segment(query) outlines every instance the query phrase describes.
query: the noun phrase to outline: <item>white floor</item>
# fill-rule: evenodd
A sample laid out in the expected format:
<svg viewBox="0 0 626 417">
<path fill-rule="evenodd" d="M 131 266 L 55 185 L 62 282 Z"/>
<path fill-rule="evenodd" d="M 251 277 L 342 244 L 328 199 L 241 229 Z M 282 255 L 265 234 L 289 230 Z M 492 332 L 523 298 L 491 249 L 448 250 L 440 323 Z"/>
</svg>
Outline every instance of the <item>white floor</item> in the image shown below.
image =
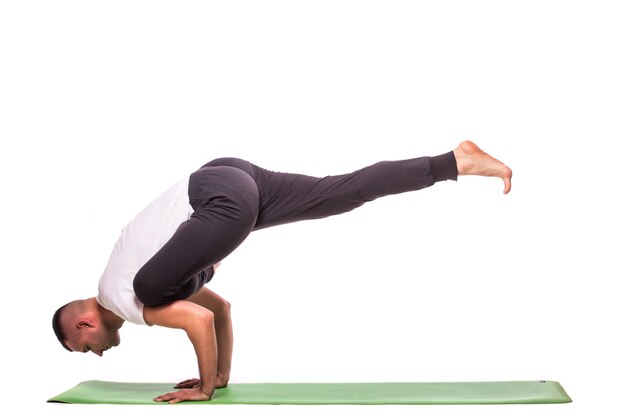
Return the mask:
<svg viewBox="0 0 626 417">
<path fill-rule="evenodd" d="M 86 379 L 175 382 L 196 375 L 195 357 L 183 333 L 124 325 L 121 345 L 100 357 L 64 352 L 49 327 L 53 310 L 71 299 L 92 296 L 120 229 L 164 188 L 212 158 L 236 155 L 271 169 L 321 175 L 346 172 L 383 159 L 398 159 L 446 152 L 469 138 L 514 168 L 513 191 L 504 197 L 498 179 L 463 178 L 414 193 L 381 199 L 346 215 L 256 232 L 224 262 L 210 287 L 232 301 L 236 340 L 231 381 L 387 381 L 558 380 L 574 400 L 573 404 L 509 406 L 221 406 L 201 412 L 229 415 L 408 415 L 553 416 L 624 415 L 622 377 L 626 373 L 623 334 L 624 220 L 622 153 L 626 130 L 626 59 L 623 50 L 625 12 L 617 2 L 532 1 L 516 4 L 492 1 L 311 1 L 211 2 L 3 2 L 0 6 L 0 136 L 3 146 L 0 168 L 3 192 L 0 220 L 2 252 L 2 392 L 25 415 L 197 415 L 197 407 L 47 405 L 46 399 Z"/>
</svg>

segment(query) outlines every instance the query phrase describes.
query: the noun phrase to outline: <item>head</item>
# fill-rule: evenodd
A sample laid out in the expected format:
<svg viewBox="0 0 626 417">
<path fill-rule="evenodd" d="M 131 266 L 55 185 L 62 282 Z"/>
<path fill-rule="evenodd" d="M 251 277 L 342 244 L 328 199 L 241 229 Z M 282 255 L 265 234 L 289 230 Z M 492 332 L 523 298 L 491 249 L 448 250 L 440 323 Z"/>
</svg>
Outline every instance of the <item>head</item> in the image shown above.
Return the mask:
<svg viewBox="0 0 626 417">
<path fill-rule="evenodd" d="M 112 312 L 104 309 L 92 298 L 84 300 L 75 300 L 59 308 L 53 316 L 52 323 L 53 329 L 59 341 L 66 350 L 74 352 L 92 352 L 100 356 L 111 347 L 119 345 L 120 341 L 119 332 L 119 327 L 106 318 Z"/>
</svg>

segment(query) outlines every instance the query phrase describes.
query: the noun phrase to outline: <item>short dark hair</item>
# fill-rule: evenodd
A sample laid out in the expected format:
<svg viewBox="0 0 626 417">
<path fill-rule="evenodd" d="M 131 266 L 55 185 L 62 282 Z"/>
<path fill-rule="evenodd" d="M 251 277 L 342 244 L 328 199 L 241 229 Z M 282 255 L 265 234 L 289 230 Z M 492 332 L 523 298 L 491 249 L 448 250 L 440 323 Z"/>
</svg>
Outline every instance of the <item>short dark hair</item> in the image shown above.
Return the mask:
<svg viewBox="0 0 626 417">
<path fill-rule="evenodd" d="M 57 309 L 53 316 L 52 321 L 52 326 L 55 334 L 57 338 L 63 347 L 67 350 L 71 352 L 72 350 L 66 345 L 65 340 L 66 338 L 61 325 L 60 321 L 60 317 L 62 312 L 64 308 L 68 306 L 71 303 L 68 303 Z"/>
</svg>

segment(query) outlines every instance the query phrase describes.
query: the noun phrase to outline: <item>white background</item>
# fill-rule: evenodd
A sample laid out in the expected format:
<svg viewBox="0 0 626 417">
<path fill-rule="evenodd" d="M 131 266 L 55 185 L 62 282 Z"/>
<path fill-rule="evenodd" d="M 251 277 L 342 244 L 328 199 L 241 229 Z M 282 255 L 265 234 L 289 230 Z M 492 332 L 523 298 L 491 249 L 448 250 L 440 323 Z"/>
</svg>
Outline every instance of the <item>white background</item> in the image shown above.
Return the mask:
<svg viewBox="0 0 626 417">
<path fill-rule="evenodd" d="M 617 1 L 313 1 L 144 2 L 134 1 L 4 1 L 0 6 L 0 91 L 2 288 L 2 387 L 4 407 L 17 407 L 17 414 L 73 416 L 122 414 L 145 415 L 302 415 L 331 414 L 394 415 L 622 415 L 625 366 L 623 269 L 624 238 L 622 166 L 626 108 L 625 13 Z M 415 193 L 381 199 L 347 215 L 255 232 L 223 265 L 210 286 L 232 302 L 236 341 L 231 382 L 551 380 L 558 380 L 574 400 L 573 404 L 533 406 L 309 407 L 273 406 L 159 407 L 46 405 L 45 400 L 87 379 L 165 382 L 196 376 L 195 356 L 182 333 L 127 324 L 122 329 L 122 344 L 101 357 L 68 353 L 60 347 L 49 326 L 55 308 L 72 299 L 92 296 L 121 227 L 166 187 L 212 158 L 237 155 L 270 169 L 320 175 L 345 172 L 382 160 L 444 153 L 470 138 L 514 169 L 513 193 L 503 197 L 498 179 L 463 178 Z"/>
</svg>

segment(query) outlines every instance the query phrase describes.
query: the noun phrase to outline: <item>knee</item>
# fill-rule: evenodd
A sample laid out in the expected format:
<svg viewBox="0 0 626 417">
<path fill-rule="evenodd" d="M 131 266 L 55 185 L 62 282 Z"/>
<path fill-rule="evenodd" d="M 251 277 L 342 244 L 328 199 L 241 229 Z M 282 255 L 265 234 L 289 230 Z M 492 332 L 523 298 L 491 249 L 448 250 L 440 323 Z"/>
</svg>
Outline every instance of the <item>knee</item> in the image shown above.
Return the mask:
<svg viewBox="0 0 626 417">
<path fill-rule="evenodd" d="M 149 307 L 156 307 L 164 305 L 177 300 L 184 300 L 191 296 L 201 288 L 204 284 L 199 273 L 181 283 L 169 283 L 159 282 L 154 276 L 147 280 L 148 274 L 141 274 L 141 269 L 133 281 L 133 287 L 135 294 L 141 303 Z"/>
<path fill-rule="evenodd" d="M 141 273 L 137 273 L 133 281 L 133 288 L 136 296 L 144 305 L 149 306 L 154 306 L 158 305 L 157 297 L 159 298 L 154 290 L 154 287 L 149 284 L 148 279 L 147 281 Z"/>
<path fill-rule="evenodd" d="M 155 307 L 167 304 L 170 300 L 164 292 L 158 288 L 160 287 L 154 284 L 153 280 L 147 279 L 147 274 L 141 274 L 141 269 L 135 277 L 133 281 L 133 287 L 135 294 L 141 303 L 149 307 Z"/>
</svg>

